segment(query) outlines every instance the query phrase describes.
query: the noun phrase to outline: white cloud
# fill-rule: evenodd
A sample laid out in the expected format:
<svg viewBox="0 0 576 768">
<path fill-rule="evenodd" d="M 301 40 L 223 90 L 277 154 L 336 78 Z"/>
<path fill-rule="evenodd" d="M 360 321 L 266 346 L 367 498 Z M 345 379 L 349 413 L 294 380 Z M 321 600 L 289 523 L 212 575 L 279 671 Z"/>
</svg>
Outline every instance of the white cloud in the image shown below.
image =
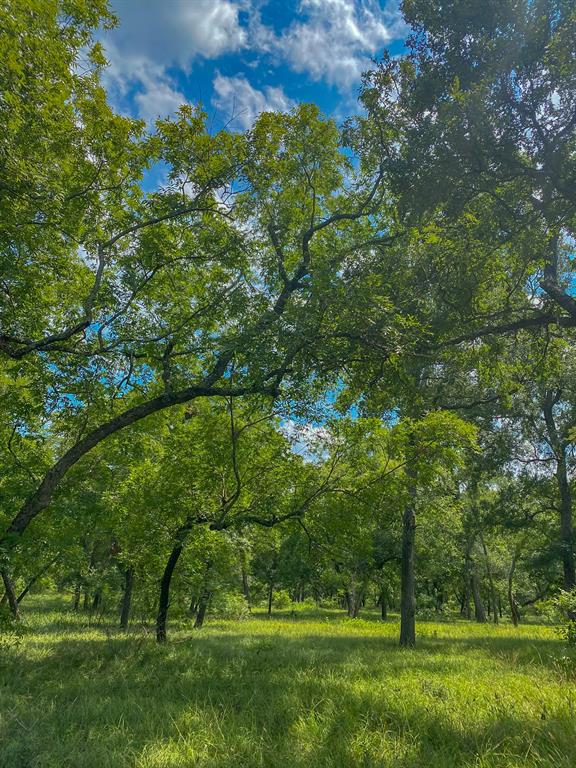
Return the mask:
<svg viewBox="0 0 576 768">
<path fill-rule="evenodd" d="M 226 77 L 217 72 L 213 85 L 215 94 L 212 100 L 213 105 L 221 112 L 224 119 L 229 120 L 243 128 L 250 128 L 258 114 L 264 111 L 288 111 L 295 103 L 288 98 L 282 89 L 277 87 L 267 86 L 261 91 L 253 87 L 244 76 Z"/>
<path fill-rule="evenodd" d="M 110 65 L 104 76 L 104 83 L 118 109 L 127 108 L 124 99 L 130 90 L 134 89 L 133 103 L 137 110 L 137 115 L 151 124 L 156 118 L 170 115 L 187 99 L 167 72 L 171 65 L 187 71 L 192 61 L 199 57 L 212 58 L 238 50 L 246 44 L 246 31 L 241 27 L 239 19 L 240 4 L 226 0 L 170 0 L 142 2 L 138 0 L 114 0 L 114 9 L 120 19 L 120 26 L 105 36 L 104 44 Z"/>
<path fill-rule="evenodd" d="M 138 117 L 142 118 L 150 125 L 159 117 L 164 117 L 175 112 L 181 104 L 187 103 L 186 97 L 176 86 L 164 68 L 145 57 L 126 53 L 121 55 L 113 44 L 109 44 L 107 50 L 110 66 L 104 71 L 103 82 L 116 108 L 123 112 L 131 112 L 132 103 L 125 100 L 130 91 L 134 90 L 132 97 Z"/>
<path fill-rule="evenodd" d="M 120 26 L 111 34 L 111 38 L 123 53 L 137 52 L 141 56 L 157 62 L 177 64 L 186 69 L 195 57 L 214 58 L 224 53 L 236 51 L 246 44 L 246 31 L 240 24 L 239 16 L 240 4 L 229 0 L 157 0 L 143 2 L 139 0 L 114 0 L 113 7 L 120 19 Z"/>
<path fill-rule="evenodd" d="M 186 103 L 186 98 L 180 91 L 176 90 L 168 80 L 163 78 L 143 84 L 146 86 L 144 90 L 135 95 L 134 100 L 138 108 L 138 115 L 148 123 L 152 123 L 158 118 L 165 117 L 175 112 L 182 104 Z"/>
<path fill-rule="evenodd" d="M 275 49 L 294 71 L 308 73 L 313 80 L 322 80 L 344 91 L 359 83 L 362 72 L 370 67 L 370 60 L 399 32 L 399 16 L 396 3 L 383 7 L 378 0 L 302 0 L 299 11 L 307 17 L 304 21 L 294 21 L 276 40 Z"/>
<path fill-rule="evenodd" d="M 111 66 L 105 77 L 105 83 L 118 109 L 138 109 L 138 115 L 149 122 L 172 112 L 187 99 L 169 72 L 173 68 L 189 72 L 194 62 L 202 58 L 214 60 L 222 55 L 242 51 L 256 52 L 269 64 L 283 63 L 296 72 L 337 87 L 344 98 L 350 100 L 364 70 L 370 67 L 370 61 L 391 39 L 400 35 L 401 18 L 395 0 L 301 0 L 294 18 L 280 34 L 263 22 L 259 10 L 264 0 L 113 0 L 113 6 L 120 19 L 119 28 L 105 34 L 103 41 Z M 281 88 L 268 86 L 259 92 L 242 75 L 224 78 L 219 74 L 214 81 L 215 93 L 212 103 L 228 115 L 237 114 L 237 124 L 246 127 L 251 124 L 256 114 L 266 109 L 283 110 L 293 105 Z M 243 11 L 248 25 L 240 19 Z"/>
</svg>

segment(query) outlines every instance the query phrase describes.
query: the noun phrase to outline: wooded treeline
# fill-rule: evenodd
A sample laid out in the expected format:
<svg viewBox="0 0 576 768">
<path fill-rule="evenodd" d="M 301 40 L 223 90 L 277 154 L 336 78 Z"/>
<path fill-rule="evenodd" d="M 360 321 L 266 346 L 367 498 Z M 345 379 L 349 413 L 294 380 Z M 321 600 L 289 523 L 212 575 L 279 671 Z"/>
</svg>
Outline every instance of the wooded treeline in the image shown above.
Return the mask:
<svg viewBox="0 0 576 768">
<path fill-rule="evenodd" d="M 114 23 L 105 0 L 3 2 L 0 44 L 0 464 L 1 567 L 6 601 L 15 617 L 28 591 L 48 583 L 70 592 L 72 607 L 96 612 L 117 603 L 121 623 L 156 617 L 157 638 L 165 640 L 169 607 L 187 607 L 200 627 L 208 608 L 240 612 L 255 598 L 273 607 L 283 589 L 293 600 L 340 601 L 354 617 L 366 601 L 401 609 L 401 644 L 415 643 L 415 613 L 456 608 L 466 617 L 521 620 L 525 607 L 575 584 L 573 492 L 576 391 L 574 381 L 576 170 L 576 10 L 568 0 L 403 1 L 403 13 L 411 31 L 404 56 L 384 58 L 363 80 L 360 114 L 339 126 L 312 105 L 299 105 L 290 114 L 262 113 L 248 132 L 214 131 L 202 108 L 188 105 L 152 129 L 111 109 L 101 82 L 106 54 L 94 39 L 99 26 Z M 165 181 L 150 191 L 148 170 L 162 167 Z"/>
</svg>

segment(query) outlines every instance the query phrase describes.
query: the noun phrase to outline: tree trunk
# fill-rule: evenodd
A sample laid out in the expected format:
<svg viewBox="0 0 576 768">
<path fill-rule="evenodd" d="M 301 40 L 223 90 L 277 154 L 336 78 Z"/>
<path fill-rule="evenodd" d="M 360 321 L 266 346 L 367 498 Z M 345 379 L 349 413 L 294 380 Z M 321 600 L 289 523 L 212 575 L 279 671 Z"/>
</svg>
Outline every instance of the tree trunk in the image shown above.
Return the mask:
<svg viewBox="0 0 576 768">
<path fill-rule="evenodd" d="M 404 510 L 402 536 L 401 569 L 401 604 L 400 608 L 401 614 L 400 643 L 401 647 L 413 647 L 416 641 L 415 632 L 415 543 L 416 521 L 416 472 L 412 465 L 408 463 L 406 471 L 408 482 L 408 493 L 409 497 Z"/>
<path fill-rule="evenodd" d="M 351 617 L 352 611 L 352 601 L 350 593 L 347 589 L 345 589 L 344 594 L 344 604 L 346 608 L 348 618 L 349 617 Z"/>
<path fill-rule="evenodd" d="M 348 607 L 348 614 L 350 618 L 358 618 L 361 609 L 365 603 L 365 593 L 367 585 L 364 581 L 358 589 L 357 583 L 355 577 L 352 582 L 352 589 L 347 595 L 349 600 Z"/>
<path fill-rule="evenodd" d="M 472 619 L 471 618 L 470 593 L 470 577 L 468 576 L 464 583 L 464 591 L 462 596 L 461 607 L 461 615 L 468 620 Z"/>
<path fill-rule="evenodd" d="M 19 620 L 19 607 L 13 583 L 7 570 L 6 569 L 2 569 L 1 573 L 7 598 L 11 613 L 15 620 Z"/>
<path fill-rule="evenodd" d="M 485 558 L 486 568 L 490 590 L 490 603 L 492 607 L 492 616 L 494 624 L 498 624 L 498 608 L 497 597 L 493 579 L 490 561 L 487 548 L 482 534 L 479 535 Z"/>
<path fill-rule="evenodd" d="M 207 561 L 206 564 L 204 579 L 198 605 L 197 613 L 194 625 L 194 629 L 200 629 L 203 625 L 206 613 L 212 592 L 210 586 L 210 573 L 212 566 L 212 561 Z"/>
<path fill-rule="evenodd" d="M 475 617 L 475 621 L 481 623 L 486 623 L 486 614 L 480 591 L 480 587 L 478 577 L 473 566 L 471 576 L 471 588 L 474 606 Z"/>
<path fill-rule="evenodd" d="M 97 588 L 94 594 L 91 609 L 91 614 L 97 613 L 102 604 L 102 592 L 101 588 Z"/>
<path fill-rule="evenodd" d="M 355 576 L 352 576 L 351 589 L 345 591 L 348 617 L 351 618 L 358 618 L 361 602 L 361 595 L 358 594 L 357 586 Z"/>
<path fill-rule="evenodd" d="M 192 519 L 188 518 L 185 522 L 177 531 L 175 539 L 176 543 L 171 552 L 167 561 L 160 584 L 160 589 L 158 609 L 156 624 L 156 638 L 158 643 L 162 643 L 166 641 L 167 637 L 167 619 L 169 604 L 171 580 L 176 566 L 184 547 L 186 538 L 193 524 Z"/>
<path fill-rule="evenodd" d="M 124 585 L 120 615 L 120 628 L 125 631 L 128 630 L 134 582 L 134 571 L 131 566 L 124 571 Z"/>
<path fill-rule="evenodd" d="M 34 575 L 26 585 L 18 597 L 16 601 L 20 604 L 24 598 L 28 593 L 32 587 L 49 569 L 56 561 L 59 557 L 59 553 L 54 557 L 39 571 Z"/>
<path fill-rule="evenodd" d="M 81 593 L 81 586 L 82 588 L 81 582 L 79 577 L 75 583 L 74 588 L 72 609 L 74 612 L 78 612 L 79 608 Z"/>
<path fill-rule="evenodd" d="M 250 608 L 250 589 L 247 569 L 246 562 L 246 552 L 242 549 L 240 553 L 241 574 L 242 582 L 242 589 L 244 597 L 247 603 L 249 610 Z"/>
<path fill-rule="evenodd" d="M 560 398 L 561 392 L 554 393 L 548 390 L 545 395 L 542 408 L 547 430 L 548 440 L 556 459 L 556 470 L 555 474 L 558 486 L 560 498 L 560 538 L 564 589 L 569 590 L 576 586 L 576 569 L 574 557 L 574 538 L 571 491 L 567 468 L 567 443 L 561 436 L 556 425 L 553 408 Z"/>
<path fill-rule="evenodd" d="M 567 472 L 566 457 L 566 449 L 563 448 L 560 461 L 558 463 L 556 475 L 560 493 L 561 504 L 560 505 L 560 528 L 562 551 L 562 556 L 564 583 L 564 590 L 570 590 L 576 586 L 576 575 L 574 557 L 574 537 L 572 513 L 572 499 L 570 485 Z"/>
<path fill-rule="evenodd" d="M 267 613 L 268 617 L 270 617 L 272 612 L 273 590 L 273 585 L 274 584 L 270 583 L 268 589 L 268 602 Z"/>
<path fill-rule="evenodd" d="M 381 620 L 383 621 L 387 620 L 387 603 L 386 594 L 385 590 L 381 590 L 379 601 L 381 609 Z"/>
<path fill-rule="evenodd" d="M 199 600 L 197 613 L 194 625 L 194 629 L 198 629 L 202 628 L 209 603 L 211 595 L 211 591 L 207 588 L 204 588 L 202 592 Z"/>
<path fill-rule="evenodd" d="M 513 581 L 518 555 L 517 549 L 514 553 L 508 575 L 508 589 L 507 591 L 512 621 L 514 626 L 518 626 L 520 619 L 520 612 L 513 593 Z"/>
<path fill-rule="evenodd" d="M 465 557 L 464 591 L 464 601 L 463 612 L 466 619 L 471 621 L 471 608 L 470 604 L 471 594 L 471 587 L 473 563 L 471 557 L 471 552 L 473 544 L 473 538 L 467 538 Z"/>
</svg>

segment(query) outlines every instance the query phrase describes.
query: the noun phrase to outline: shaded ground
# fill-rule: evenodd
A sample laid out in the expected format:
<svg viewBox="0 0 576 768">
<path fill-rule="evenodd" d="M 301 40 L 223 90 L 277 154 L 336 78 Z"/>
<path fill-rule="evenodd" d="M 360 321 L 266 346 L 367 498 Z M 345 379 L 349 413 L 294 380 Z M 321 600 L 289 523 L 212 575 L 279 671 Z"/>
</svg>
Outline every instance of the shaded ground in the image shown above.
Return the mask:
<svg viewBox="0 0 576 768">
<path fill-rule="evenodd" d="M 420 768 L 550 766 L 569 768 L 576 766 L 576 664 L 548 627 L 479 626 L 463 622 L 419 624 L 419 648 L 408 652 L 397 647 L 398 623 L 346 619 L 329 612 L 267 620 L 263 617 L 241 622 L 213 622 L 197 634 L 182 624 L 165 647 L 158 647 L 149 633 L 138 629 L 126 637 L 105 627 L 83 626 L 83 620 L 64 611 L 53 601 L 41 607 L 36 597 L 28 609 L 28 630 L 19 638 L 7 635 L 0 642 L 0 768 L 188 768 L 317 767 L 328 768 Z"/>
</svg>

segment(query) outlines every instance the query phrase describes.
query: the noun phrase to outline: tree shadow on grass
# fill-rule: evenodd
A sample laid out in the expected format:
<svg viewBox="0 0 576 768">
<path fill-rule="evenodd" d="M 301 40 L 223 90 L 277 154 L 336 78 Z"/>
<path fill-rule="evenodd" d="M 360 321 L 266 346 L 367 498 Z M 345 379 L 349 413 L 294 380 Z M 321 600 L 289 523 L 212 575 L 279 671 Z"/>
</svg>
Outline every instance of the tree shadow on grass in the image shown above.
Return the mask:
<svg viewBox="0 0 576 768">
<path fill-rule="evenodd" d="M 232 767 L 257 766 L 431 766 L 435 768 L 474 765 L 475 754 L 495 755 L 493 765 L 509 765 L 496 755 L 534 755 L 562 768 L 572 765 L 565 756 L 576 752 L 576 740 L 569 703 L 550 712 L 545 699 L 526 701 L 506 691 L 506 672 L 544 661 L 559 645 L 552 640 L 500 637 L 462 639 L 424 638 L 416 651 L 398 649 L 395 638 L 346 634 L 327 636 L 314 633 L 291 636 L 236 632 L 195 634 L 160 647 L 140 633 L 80 640 L 56 634 L 48 646 L 29 638 L 23 646 L 10 649 L 0 661 L 1 707 L 0 764 L 8 766 L 69 766 L 88 768 L 135 765 Z M 489 698 L 477 704 L 476 696 L 485 673 L 495 682 Z"/>
</svg>

